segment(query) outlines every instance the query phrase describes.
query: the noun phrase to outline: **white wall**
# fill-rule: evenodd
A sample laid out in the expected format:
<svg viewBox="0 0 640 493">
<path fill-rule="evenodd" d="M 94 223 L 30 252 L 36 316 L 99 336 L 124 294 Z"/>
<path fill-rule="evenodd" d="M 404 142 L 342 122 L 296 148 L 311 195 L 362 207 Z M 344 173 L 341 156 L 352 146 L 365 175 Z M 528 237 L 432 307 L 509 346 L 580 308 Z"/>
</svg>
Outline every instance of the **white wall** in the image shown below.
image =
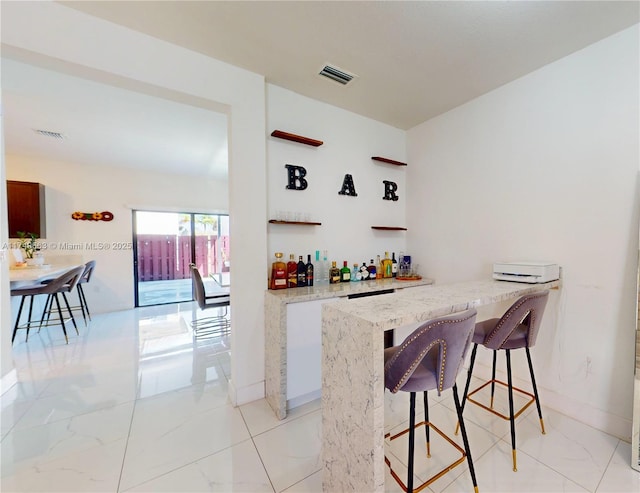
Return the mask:
<svg viewBox="0 0 640 493">
<path fill-rule="evenodd" d="M 3 56 L 8 52 L 21 61 L 40 63 L 66 71 L 71 70 L 103 81 L 132 86 L 151 91 L 155 94 L 170 92 L 225 108 L 228 113 L 229 157 L 230 254 L 235 267 L 231 273 L 231 283 L 239 288 L 232 292 L 232 353 L 230 392 L 232 402 L 241 404 L 262 397 L 264 392 L 264 284 L 256 281 L 256 273 L 266 272 L 266 203 L 265 98 L 264 77 L 79 12 L 54 2 L 4 2 L 2 6 L 2 30 Z M 10 336 L 3 332 L 1 343 L 10 346 Z M 2 291 L 3 298 L 10 294 Z"/>
<path fill-rule="evenodd" d="M 82 255 L 83 261 L 97 260 L 97 265 L 91 282 L 84 287 L 93 313 L 98 313 L 132 308 L 134 299 L 133 254 L 132 248 L 102 250 L 90 247 L 91 242 L 110 245 L 117 243 L 132 243 L 132 206 L 159 210 L 189 212 L 228 212 L 228 184 L 200 177 L 134 171 L 116 167 L 93 167 L 89 164 L 83 165 L 47 161 L 19 156 L 6 155 L 6 179 L 38 182 L 45 185 L 47 232 L 46 240 L 42 241 L 46 261 L 56 261 L 54 257 L 64 255 Z M 111 222 L 78 221 L 71 219 L 73 211 L 91 212 L 110 211 L 115 215 Z M 76 249 L 77 244 L 83 248 Z"/>
<path fill-rule="evenodd" d="M 5 328 L 11 327 L 11 310 L 10 306 L 8 270 L 9 266 L 8 253 L 5 249 L 4 243 L 8 240 L 8 219 L 7 214 L 1 214 L 0 219 L 0 255 L 0 300 L 0 327 Z M 14 370 L 11 354 L 11 345 L 4 344 L 5 336 L 3 335 L 0 339 L 0 394 L 5 391 L 5 386 L 9 387 L 15 382 L 16 374 Z M 0 102 L 0 182 L 3 186 L 0 189 L 0 210 L 5 211 L 7 207 L 6 198 L 4 155 L 3 110 Z M 8 334 L 11 330 L 2 330 Z"/>
<path fill-rule="evenodd" d="M 311 254 L 313 260 L 316 250 L 328 250 L 328 261 L 335 260 L 340 268 L 346 259 L 350 268 L 356 261 L 359 265 L 387 252 L 398 252 L 404 249 L 407 233 L 403 231 L 380 231 L 370 229 L 374 225 L 405 227 L 406 193 L 406 167 L 379 163 L 371 160 L 371 156 L 380 156 L 406 163 L 406 133 L 398 129 L 272 85 L 267 85 L 267 129 L 269 134 L 275 129 L 323 141 L 323 146 L 313 147 L 272 137 L 267 140 L 268 164 L 268 209 L 270 218 L 275 219 L 278 211 L 310 213 L 312 221 L 321 222 L 322 226 L 306 227 L 283 225 L 270 225 L 268 233 L 268 258 L 271 263 L 275 251 L 283 251 L 286 261 L 291 253 L 305 256 Z M 287 190 L 288 176 L 285 163 L 306 168 L 307 190 Z M 339 195 L 346 174 L 352 174 L 357 197 Z M 392 181 L 398 185 L 398 201 L 383 200 L 385 190 L 383 180 Z"/>
<path fill-rule="evenodd" d="M 533 355 L 544 403 L 618 436 L 630 437 L 638 234 L 638 212 L 637 181 L 639 161 L 639 68 L 638 29 L 637 25 L 541 69 L 408 131 L 408 159 L 413 165 L 407 170 L 409 201 L 407 213 L 409 229 L 408 249 L 437 283 L 490 277 L 493 261 L 548 260 L 560 263 L 563 270 L 563 286 L 551 302 Z"/>
</svg>

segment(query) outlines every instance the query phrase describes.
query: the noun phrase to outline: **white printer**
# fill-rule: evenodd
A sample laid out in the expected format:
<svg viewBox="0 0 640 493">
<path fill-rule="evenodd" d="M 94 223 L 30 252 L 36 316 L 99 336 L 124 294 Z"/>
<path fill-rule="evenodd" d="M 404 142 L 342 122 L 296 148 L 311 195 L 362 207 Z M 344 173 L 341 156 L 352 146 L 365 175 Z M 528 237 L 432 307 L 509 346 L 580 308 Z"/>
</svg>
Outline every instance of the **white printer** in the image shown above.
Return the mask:
<svg viewBox="0 0 640 493">
<path fill-rule="evenodd" d="M 544 283 L 560 279 L 560 268 L 558 264 L 547 262 L 527 262 L 498 262 L 493 264 L 493 279 L 516 282 L 529 283 Z"/>
</svg>

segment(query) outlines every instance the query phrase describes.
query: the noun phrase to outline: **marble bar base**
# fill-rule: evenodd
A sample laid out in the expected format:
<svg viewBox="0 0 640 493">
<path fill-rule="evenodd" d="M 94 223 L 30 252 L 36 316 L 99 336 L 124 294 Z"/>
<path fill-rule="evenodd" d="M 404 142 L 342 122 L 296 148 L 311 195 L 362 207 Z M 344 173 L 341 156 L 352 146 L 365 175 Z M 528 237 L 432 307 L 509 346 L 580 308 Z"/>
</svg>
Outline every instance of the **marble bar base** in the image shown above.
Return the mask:
<svg viewBox="0 0 640 493">
<path fill-rule="evenodd" d="M 525 294 L 560 286 L 560 281 L 535 285 L 500 281 L 478 281 L 444 285 L 433 285 L 396 293 L 380 299 L 366 298 L 335 302 L 322 306 L 322 421 L 323 439 L 321 457 L 323 469 L 323 492 L 383 492 L 385 487 L 384 440 L 384 331 L 418 323 L 471 308 L 517 298 Z"/>
</svg>

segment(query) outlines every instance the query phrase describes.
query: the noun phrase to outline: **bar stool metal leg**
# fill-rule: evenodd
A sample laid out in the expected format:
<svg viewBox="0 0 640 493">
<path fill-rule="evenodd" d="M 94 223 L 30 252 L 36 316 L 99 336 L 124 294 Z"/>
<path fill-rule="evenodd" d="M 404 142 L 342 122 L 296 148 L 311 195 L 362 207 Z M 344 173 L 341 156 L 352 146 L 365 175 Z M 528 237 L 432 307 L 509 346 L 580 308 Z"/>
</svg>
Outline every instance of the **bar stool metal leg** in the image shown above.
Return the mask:
<svg viewBox="0 0 640 493">
<path fill-rule="evenodd" d="M 415 427 L 415 407 L 416 393 L 411 391 L 410 396 L 410 411 L 409 434 L 408 463 L 407 493 L 413 493 L 413 482 L 414 460 Z"/>
<path fill-rule="evenodd" d="M 458 417 L 458 421 L 462 435 L 465 451 L 475 493 L 478 493 L 478 489 L 474 467 L 465 426 L 462 413 L 462 408 L 460 403 L 456 384 L 454 384 L 453 389 L 454 401 Z"/>
<path fill-rule="evenodd" d="M 512 379 L 510 351 L 510 349 L 505 350 L 506 355 L 507 371 L 508 383 L 509 403 L 509 407 L 510 427 L 512 447 L 513 469 L 514 472 L 517 472 L 516 449 L 515 423 L 514 412 L 513 388 Z"/>
<path fill-rule="evenodd" d="M 496 374 L 496 369 L 497 351 L 493 350 L 492 372 L 491 393 L 490 404 L 490 408 L 493 409 L 494 401 L 495 390 Z"/>
<path fill-rule="evenodd" d="M 79 335 L 79 333 L 77 325 L 71 309 L 70 305 L 66 296 L 64 292 L 61 292 L 62 296 L 67 308 L 70 317 L 77 334 Z"/>
<path fill-rule="evenodd" d="M 30 329 L 32 315 L 33 309 L 34 295 L 31 295 L 27 322 L 26 331 L 26 337 L 25 342 L 29 341 L 28 340 L 29 333 Z"/>
<path fill-rule="evenodd" d="M 26 296 L 22 296 L 21 299 L 17 316 L 12 336 L 12 345 L 13 343 L 19 326 L 20 318 Z"/>
<path fill-rule="evenodd" d="M 54 293 L 53 296 L 55 300 L 57 306 L 57 310 L 60 318 L 60 322 L 63 329 L 64 334 L 67 345 L 68 343 L 68 338 L 65 323 L 57 294 L 58 293 Z"/>
<path fill-rule="evenodd" d="M 427 458 L 431 458 L 430 445 L 430 425 L 429 414 L 428 395 L 427 391 L 423 391 L 423 401 L 425 420 L 425 431 Z"/>
<path fill-rule="evenodd" d="M 80 300 L 80 303 L 83 308 L 83 318 L 86 310 L 86 314 L 90 322 L 92 320 L 91 317 L 89 309 L 83 289 L 80 283 L 79 285 L 78 283 L 77 288 Z M 86 324 L 86 320 L 85 318 L 85 322 Z"/>
<path fill-rule="evenodd" d="M 478 345 L 474 342 L 471 354 L 469 366 L 467 374 L 467 378 L 464 390 L 461 406 L 461 411 L 465 410 L 464 409 L 469 389 L 477 351 Z M 459 420 L 455 427 L 454 435 L 458 435 L 460 425 Z"/>
<path fill-rule="evenodd" d="M 527 346 L 526 352 L 530 373 L 531 380 L 533 389 L 541 427 L 542 434 L 546 434 L 545 427 L 544 429 L 544 424 L 537 388 L 529 348 Z"/>
</svg>

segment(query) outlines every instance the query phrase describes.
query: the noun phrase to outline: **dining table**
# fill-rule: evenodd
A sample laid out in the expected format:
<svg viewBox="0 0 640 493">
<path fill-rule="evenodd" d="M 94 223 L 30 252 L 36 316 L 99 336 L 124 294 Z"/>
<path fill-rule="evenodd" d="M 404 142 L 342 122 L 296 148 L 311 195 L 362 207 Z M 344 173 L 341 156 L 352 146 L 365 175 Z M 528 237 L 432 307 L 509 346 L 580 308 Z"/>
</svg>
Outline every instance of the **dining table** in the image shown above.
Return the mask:
<svg viewBox="0 0 640 493">
<path fill-rule="evenodd" d="M 37 266 L 14 266 L 9 269 L 10 288 L 16 288 L 31 284 L 39 283 L 45 280 L 52 279 L 71 269 L 84 264 L 78 263 L 62 263 L 60 264 L 45 264 Z"/>
<path fill-rule="evenodd" d="M 210 273 L 209 276 L 220 288 L 230 288 L 230 272 L 220 272 L 218 273 Z"/>
</svg>

